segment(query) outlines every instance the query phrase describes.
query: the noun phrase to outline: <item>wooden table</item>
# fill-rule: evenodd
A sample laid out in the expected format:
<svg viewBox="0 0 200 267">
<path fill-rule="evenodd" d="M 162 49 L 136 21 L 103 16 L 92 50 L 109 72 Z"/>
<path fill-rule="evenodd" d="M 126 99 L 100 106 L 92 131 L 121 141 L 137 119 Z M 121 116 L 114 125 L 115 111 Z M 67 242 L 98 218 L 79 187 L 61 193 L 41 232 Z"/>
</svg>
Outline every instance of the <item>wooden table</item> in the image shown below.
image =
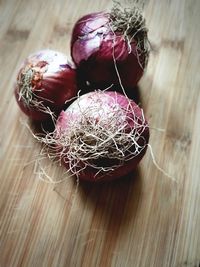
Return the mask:
<svg viewBox="0 0 200 267">
<path fill-rule="evenodd" d="M 139 167 L 128 177 L 113 183 L 98 185 L 80 183 L 77 188 L 76 179 L 70 178 L 57 185 L 48 184 L 40 180 L 38 168 L 35 163 L 42 146 L 32 137 L 24 123 L 28 121 L 18 108 L 13 95 L 13 86 L 18 68 L 25 57 L 36 50 L 50 48 L 69 54 L 69 43 L 71 30 L 74 22 L 82 15 L 93 11 L 104 10 L 112 5 L 111 1 L 78 0 L 74 1 L 62 0 L 0 0 L 0 92 L 1 96 L 0 115 L 0 267 L 52 267 L 72 267 L 76 266 L 95 267 L 196 267 L 200 266 L 200 97 L 200 77 L 199 73 L 200 61 L 200 0 L 150 0 L 146 2 L 145 11 L 150 39 L 153 49 L 147 71 L 139 84 L 141 104 L 150 123 L 151 129 L 150 143 L 157 162 L 166 172 L 174 177 L 175 181 L 166 176 L 154 166 L 149 148 Z M 57 166 L 51 166 L 51 175 L 56 178 L 62 170 Z"/>
</svg>

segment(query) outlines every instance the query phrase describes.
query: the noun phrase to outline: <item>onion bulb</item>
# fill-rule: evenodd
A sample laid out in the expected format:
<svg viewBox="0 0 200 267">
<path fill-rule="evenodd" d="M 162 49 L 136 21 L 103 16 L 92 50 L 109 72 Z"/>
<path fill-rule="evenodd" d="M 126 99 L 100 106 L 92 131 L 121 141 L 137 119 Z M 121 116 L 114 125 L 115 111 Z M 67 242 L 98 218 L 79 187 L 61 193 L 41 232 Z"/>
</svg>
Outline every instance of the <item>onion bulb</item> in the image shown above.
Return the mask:
<svg viewBox="0 0 200 267">
<path fill-rule="evenodd" d="M 64 111 L 63 110 L 58 118 L 54 132 L 47 135 L 46 142 L 56 147 L 57 156 L 62 164 L 72 173 L 83 180 L 92 181 L 102 181 L 115 179 L 126 175 L 135 168 L 144 155 L 147 148 L 149 137 L 149 127 L 142 110 L 135 102 L 116 92 L 105 92 L 99 90 L 82 95 L 76 100 Z"/>
<path fill-rule="evenodd" d="M 23 112 L 33 120 L 42 121 L 50 118 L 50 114 L 53 115 L 59 114 L 63 108 L 66 101 L 75 96 L 77 92 L 76 77 L 76 73 L 75 68 L 72 63 L 70 63 L 65 55 L 59 52 L 51 50 L 42 50 L 31 55 L 24 61 L 19 71 L 17 76 L 17 80 L 15 84 L 15 96 L 18 104 Z"/>
<path fill-rule="evenodd" d="M 96 88 L 106 88 L 112 85 L 125 87 L 128 89 L 133 88 L 138 82 L 142 76 L 145 68 L 147 65 L 149 54 L 149 44 L 147 34 L 147 29 L 145 25 L 145 20 L 141 12 L 141 9 L 136 5 L 129 9 L 123 9 L 118 2 L 112 9 L 111 12 L 101 12 L 88 14 L 77 21 L 73 29 L 71 43 L 71 55 L 73 60 L 78 68 L 81 78 Z"/>
</svg>

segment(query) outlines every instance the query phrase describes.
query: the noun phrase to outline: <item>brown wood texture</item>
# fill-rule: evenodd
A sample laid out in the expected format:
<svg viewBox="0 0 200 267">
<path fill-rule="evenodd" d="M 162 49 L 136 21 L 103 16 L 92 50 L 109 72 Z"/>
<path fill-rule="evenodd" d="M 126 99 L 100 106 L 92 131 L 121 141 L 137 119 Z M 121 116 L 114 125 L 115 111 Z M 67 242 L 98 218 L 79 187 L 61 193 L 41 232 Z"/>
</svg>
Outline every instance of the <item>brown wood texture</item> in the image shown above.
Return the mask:
<svg viewBox="0 0 200 267">
<path fill-rule="evenodd" d="M 74 1 L 64 0 L 0 0 L 0 93 L 1 97 L 0 112 L 0 267 L 7 267 L 65 267 L 83 266 L 88 267 L 200 267 L 200 108 L 200 77 L 199 73 L 200 59 L 200 0 L 150 0 L 146 3 L 145 12 L 152 49 L 150 61 L 146 72 L 139 84 L 140 102 L 150 123 L 151 131 L 150 143 L 156 160 L 161 167 L 176 179 L 176 183 L 158 170 L 154 164 L 149 149 L 138 168 L 127 177 L 112 183 L 95 185 L 81 183 L 77 186 L 75 179 L 71 178 L 57 185 L 47 184 L 39 179 L 41 170 L 36 163 L 41 147 L 32 136 L 24 124 L 27 120 L 18 107 L 13 96 L 13 86 L 18 68 L 25 57 L 38 49 L 51 48 L 69 54 L 69 45 L 71 30 L 74 22 L 82 15 L 93 11 L 106 10 L 112 5 L 111 1 L 78 0 Z M 52 177 L 60 177 L 62 172 L 60 167 L 52 165 L 49 170 Z M 44 166 L 51 163 L 45 161 Z M 158 131 L 159 127 L 165 131 Z"/>
</svg>

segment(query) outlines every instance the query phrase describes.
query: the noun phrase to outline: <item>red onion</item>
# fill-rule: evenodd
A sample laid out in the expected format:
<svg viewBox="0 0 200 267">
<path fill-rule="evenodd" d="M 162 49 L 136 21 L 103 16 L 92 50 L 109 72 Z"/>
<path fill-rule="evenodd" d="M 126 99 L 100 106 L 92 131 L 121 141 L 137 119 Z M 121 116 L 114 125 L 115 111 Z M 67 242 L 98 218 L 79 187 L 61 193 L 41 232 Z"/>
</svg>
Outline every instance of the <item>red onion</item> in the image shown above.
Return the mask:
<svg viewBox="0 0 200 267">
<path fill-rule="evenodd" d="M 75 101 L 64 111 L 62 111 L 57 121 L 55 131 L 46 137 L 46 142 L 50 144 L 56 144 L 57 155 L 66 168 L 81 179 L 91 181 L 108 180 L 115 179 L 128 174 L 131 170 L 135 169 L 139 162 L 145 154 L 149 138 L 149 127 L 147 122 L 144 117 L 142 109 L 139 108 L 135 102 L 116 92 L 111 92 L 95 91 L 81 96 Z"/>
<path fill-rule="evenodd" d="M 15 94 L 17 102 L 24 113 L 34 120 L 41 121 L 48 119 L 50 117 L 49 113 L 59 114 L 63 107 L 66 101 L 75 96 L 77 92 L 76 79 L 76 74 L 75 67 L 68 61 L 66 56 L 59 52 L 51 50 L 43 50 L 33 54 L 26 59 L 23 63 L 20 69 L 18 74 L 17 79 L 15 86 Z"/>
<path fill-rule="evenodd" d="M 71 47 L 71 55 L 81 74 L 81 78 L 88 82 L 93 86 L 97 88 L 105 88 L 113 84 L 122 86 L 128 88 L 132 88 L 135 86 L 142 76 L 148 60 L 149 50 L 149 44 L 147 36 L 147 29 L 145 25 L 145 20 L 141 13 L 141 11 L 136 5 L 131 9 L 123 9 L 119 6 L 115 6 L 110 13 L 102 12 L 89 14 L 79 19 L 76 23 L 72 32 Z"/>
</svg>

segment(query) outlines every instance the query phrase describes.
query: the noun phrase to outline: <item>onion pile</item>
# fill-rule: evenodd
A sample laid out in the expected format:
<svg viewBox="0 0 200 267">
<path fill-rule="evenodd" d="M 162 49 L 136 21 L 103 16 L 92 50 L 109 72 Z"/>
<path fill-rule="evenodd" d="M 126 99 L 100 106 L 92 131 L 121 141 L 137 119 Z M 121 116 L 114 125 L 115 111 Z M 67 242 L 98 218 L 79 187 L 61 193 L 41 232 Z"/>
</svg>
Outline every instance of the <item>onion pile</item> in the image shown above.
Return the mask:
<svg viewBox="0 0 200 267">
<path fill-rule="evenodd" d="M 41 122 L 52 119 L 55 127 L 54 132 L 45 133 L 44 137 L 36 138 L 45 144 L 46 152 L 49 158 L 57 160 L 66 167 L 67 171 L 86 181 L 105 181 L 115 179 L 126 175 L 136 167 L 145 154 L 149 139 L 149 127 L 142 110 L 134 101 L 128 98 L 129 93 L 141 78 L 147 65 L 149 54 L 149 45 L 145 20 L 138 5 L 138 0 L 131 9 L 123 9 L 119 3 L 115 4 L 110 12 L 101 12 L 89 14 L 78 20 L 74 26 L 71 41 L 71 56 L 74 63 L 70 63 L 64 54 L 51 50 L 42 50 L 28 57 L 23 63 L 18 73 L 14 91 L 17 102 L 23 112 L 33 120 Z M 81 96 L 77 95 L 79 84 L 83 84 Z M 67 108 L 65 104 L 75 98 L 77 99 Z M 121 88 L 123 94 L 117 93 Z M 112 87 L 112 91 L 107 90 Z M 57 117 L 57 121 L 53 121 Z"/>
<path fill-rule="evenodd" d="M 54 148 L 55 146 L 57 158 L 74 174 L 81 179 L 90 181 L 109 180 L 118 178 L 127 174 L 135 168 L 144 155 L 146 150 L 149 138 L 149 127 L 142 110 L 135 103 L 135 102 L 116 92 L 110 92 L 96 91 L 83 95 L 75 101 L 64 111 L 62 111 L 57 121 L 55 131 L 46 137 L 46 141 L 51 147 L 49 154 L 52 154 L 52 144 Z"/>
<path fill-rule="evenodd" d="M 113 84 L 125 87 L 129 89 L 133 88 L 138 82 L 142 76 L 145 68 L 147 65 L 149 54 L 149 44 L 147 36 L 147 29 L 145 25 L 145 20 L 138 5 L 133 5 L 133 7 L 129 9 L 123 9 L 118 2 L 113 8 L 110 13 L 106 12 L 101 12 L 89 14 L 79 19 L 76 23 L 72 32 L 71 47 L 71 55 L 79 71 L 81 79 L 90 83 L 93 88 L 106 88 Z"/>
<path fill-rule="evenodd" d="M 18 74 L 17 79 L 15 86 L 15 94 L 17 102 L 24 113 L 34 120 L 41 121 L 48 119 L 50 116 L 55 115 L 60 113 L 64 106 L 65 102 L 75 96 L 77 92 L 76 77 L 76 73 L 75 68 L 72 63 L 70 63 L 65 55 L 59 52 L 51 50 L 43 50 L 33 54 L 26 59 L 23 63 L 20 69 Z"/>
</svg>

